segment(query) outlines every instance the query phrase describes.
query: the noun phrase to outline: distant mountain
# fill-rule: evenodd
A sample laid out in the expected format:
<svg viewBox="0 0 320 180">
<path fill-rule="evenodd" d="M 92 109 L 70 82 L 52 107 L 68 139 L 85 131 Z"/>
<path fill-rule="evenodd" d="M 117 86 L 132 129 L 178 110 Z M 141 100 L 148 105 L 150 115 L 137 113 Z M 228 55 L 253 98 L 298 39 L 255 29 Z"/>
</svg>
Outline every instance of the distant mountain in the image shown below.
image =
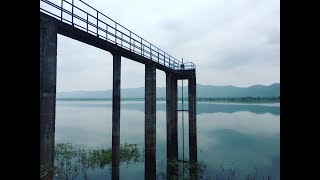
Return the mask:
<svg viewBox="0 0 320 180">
<path fill-rule="evenodd" d="M 213 98 L 220 97 L 276 97 L 280 96 L 280 83 L 275 83 L 269 86 L 261 85 L 255 85 L 248 87 L 224 86 L 203 85 L 197 84 L 197 97 L 209 98 L 209 97 Z M 106 90 L 104 91 L 81 91 L 61 92 L 57 92 L 57 98 L 112 98 L 112 90 Z M 125 88 L 121 89 L 121 98 L 144 98 L 144 87 L 140 87 L 138 88 Z M 157 98 L 166 98 L 166 87 L 156 87 Z M 188 87 L 184 85 L 184 97 L 187 97 L 188 91 Z M 178 91 L 180 98 L 181 96 L 181 86 L 179 86 Z"/>
<path fill-rule="evenodd" d="M 280 96 L 280 83 L 275 83 L 273 84 L 268 86 L 260 85 L 256 85 L 248 87 L 244 87 L 226 86 L 221 86 L 201 85 L 197 85 L 197 97 L 249 97 L 247 96 L 254 97 L 276 97 Z"/>
</svg>

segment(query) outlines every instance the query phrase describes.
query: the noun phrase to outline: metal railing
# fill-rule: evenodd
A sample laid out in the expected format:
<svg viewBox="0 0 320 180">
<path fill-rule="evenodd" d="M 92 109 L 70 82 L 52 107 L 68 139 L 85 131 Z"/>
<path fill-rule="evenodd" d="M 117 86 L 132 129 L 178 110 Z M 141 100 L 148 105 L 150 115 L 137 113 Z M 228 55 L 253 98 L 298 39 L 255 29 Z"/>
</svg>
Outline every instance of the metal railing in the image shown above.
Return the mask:
<svg viewBox="0 0 320 180">
<path fill-rule="evenodd" d="M 79 4 L 75 4 L 75 0 L 58 0 L 60 5 L 48 0 L 40 0 L 40 11 L 54 17 L 62 22 L 70 24 L 74 27 L 87 32 L 107 41 L 117 45 L 130 51 L 134 53 L 142 56 L 165 66 L 172 69 L 176 70 L 180 70 L 195 69 L 196 67 L 194 63 L 190 62 L 184 63 L 184 67 L 182 66 L 182 62 L 152 44 L 144 39 L 118 23 L 81 0 L 76 0 Z M 80 6 L 84 6 L 81 10 Z M 88 9 L 87 11 L 82 9 Z M 88 12 L 90 9 L 91 13 Z"/>
</svg>

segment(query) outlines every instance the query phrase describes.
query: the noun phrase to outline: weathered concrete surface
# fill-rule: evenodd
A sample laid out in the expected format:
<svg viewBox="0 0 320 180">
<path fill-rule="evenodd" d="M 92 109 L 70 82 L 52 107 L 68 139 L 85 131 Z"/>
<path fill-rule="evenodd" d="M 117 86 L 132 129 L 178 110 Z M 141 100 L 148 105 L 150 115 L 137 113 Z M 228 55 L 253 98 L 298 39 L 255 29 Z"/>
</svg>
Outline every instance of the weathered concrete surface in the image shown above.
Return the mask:
<svg viewBox="0 0 320 180">
<path fill-rule="evenodd" d="M 55 109 L 56 87 L 56 79 L 57 57 L 57 29 L 56 25 L 51 20 L 44 17 L 40 17 L 40 165 L 45 166 L 50 169 L 53 168 L 54 162 L 54 148 L 55 126 Z M 46 179 L 53 179 L 53 173 L 46 175 Z"/>
<path fill-rule="evenodd" d="M 152 179 L 152 180 L 156 179 L 156 68 L 154 64 L 146 64 L 145 67 L 145 179 Z"/>
<path fill-rule="evenodd" d="M 189 156 L 190 162 L 197 163 L 197 128 L 196 123 L 197 125 L 196 116 L 196 79 L 195 72 L 191 78 L 189 78 L 188 87 L 189 98 L 188 96 L 189 102 L 189 148 Z M 190 172 L 192 179 L 198 179 L 198 175 L 194 169 L 190 169 Z"/>
<path fill-rule="evenodd" d="M 167 177 L 170 177 L 177 176 L 177 167 L 170 165 L 169 161 L 172 160 L 178 160 L 178 151 L 177 122 L 177 80 L 175 76 L 169 73 L 166 73 L 166 113 L 167 135 Z"/>
<path fill-rule="evenodd" d="M 121 76 L 121 56 L 117 54 L 113 54 L 113 88 L 112 109 L 112 179 L 114 180 L 118 180 L 119 178 L 119 172 L 120 152 L 120 102 Z"/>
</svg>

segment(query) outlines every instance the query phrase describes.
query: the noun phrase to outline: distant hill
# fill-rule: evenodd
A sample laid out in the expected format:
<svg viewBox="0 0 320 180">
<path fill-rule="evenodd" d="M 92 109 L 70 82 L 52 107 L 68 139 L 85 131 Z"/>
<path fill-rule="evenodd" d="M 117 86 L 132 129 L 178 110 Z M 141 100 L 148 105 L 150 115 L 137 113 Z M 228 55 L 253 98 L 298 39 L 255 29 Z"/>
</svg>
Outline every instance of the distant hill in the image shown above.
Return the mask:
<svg viewBox="0 0 320 180">
<path fill-rule="evenodd" d="M 230 97 L 276 97 L 280 96 L 280 83 L 275 83 L 269 86 L 259 85 L 255 85 L 248 87 L 224 86 L 203 85 L 197 84 L 197 97 L 209 98 Z M 57 98 L 112 98 L 112 90 L 106 90 L 104 91 L 81 91 L 61 92 L 57 92 Z M 144 98 L 144 87 L 140 87 L 138 88 L 125 88 L 121 89 L 121 98 Z M 157 87 L 157 98 L 166 98 L 166 87 Z M 184 97 L 187 97 L 188 90 L 187 86 L 184 86 Z M 181 85 L 178 89 L 179 97 L 181 97 Z"/>
</svg>

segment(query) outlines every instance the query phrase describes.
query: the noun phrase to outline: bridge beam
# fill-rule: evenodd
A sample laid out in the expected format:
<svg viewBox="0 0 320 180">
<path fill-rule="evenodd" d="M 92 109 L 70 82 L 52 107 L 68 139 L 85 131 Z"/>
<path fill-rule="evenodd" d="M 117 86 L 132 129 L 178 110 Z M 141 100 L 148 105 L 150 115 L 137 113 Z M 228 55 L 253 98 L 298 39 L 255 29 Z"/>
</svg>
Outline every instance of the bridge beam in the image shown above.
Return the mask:
<svg viewBox="0 0 320 180">
<path fill-rule="evenodd" d="M 197 163 L 197 139 L 196 112 L 196 77 L 195 73 L 192 73 L 191 77 L 188 80 L 188 96 L 189 103 L 188 101 L 189 107 L 189 159 L 191 163 Z M 193 180 L 194 179 L 198 179 L 198 174 L 194 168 L 191 168 L 190 170 L 190 174 Z"/>
<path fill-rule="evenodd" d="M 40 17 L 40 165 L 45 166 L 47 170 L 52 169 L 54 165 L 54 148 L 55 140 L 54 142 L 55 132 L 55 116 L 56 94 L 56 79 L 57 57 L 57 29 L 56 24 L 49 19 L 44 17 Z M 53 174 L 51 170 L 50 173 L 44 179 L 53 179 Z"/>
<path fill-rule="evenodd" d="M 153 64 L 146 64 L 145 67 L 145 179 L 156 179 L 156 66 Z"/>
<path fill-rule="evenodd" d="M 178 174 L 177 167 L 173 166 L 171 165 L 173 164 L 168 161 L 177 160 L 178 160 L 178 143 L 177 122 L 177 78 L 172 74 L 167 72 L 166 77 L 166 113 L 167 135 L 167 176 L 168 178 L 173 177 L 177 177 Z"/>
<path fill-rule="evenodd" d="M 112 179 L 114 180 L 118 180 L 119 178 L 119 172 L 120 152 L 120 92 L 121 84 L 120 86 L 121 76 L 121 56 L 118 54 L 113 54 L 113 84 L 112 105 Z"/>
</svg>

